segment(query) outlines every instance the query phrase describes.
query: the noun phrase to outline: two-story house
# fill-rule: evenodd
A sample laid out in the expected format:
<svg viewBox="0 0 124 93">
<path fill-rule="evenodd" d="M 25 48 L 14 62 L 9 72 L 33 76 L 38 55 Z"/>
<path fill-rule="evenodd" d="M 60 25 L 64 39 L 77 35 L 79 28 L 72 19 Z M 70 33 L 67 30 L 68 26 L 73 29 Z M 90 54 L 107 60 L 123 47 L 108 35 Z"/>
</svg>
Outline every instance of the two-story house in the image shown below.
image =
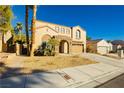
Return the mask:
<svg viewBox="0 0 124 93">
<path fill-rule="evenodd" d="M 86 31 L 79 26 L 69 27 L 61 25 L 51 23 L 47 22 L 41 21 L 36 20 L 36 26 L 35 41 L 35 49 L 38 49 L 39 45 L 40 47 L 43 42 L 47 42 L 50 38 L 54 36 L 59 42 L 60 43 L 58 47 L 55 48 L 56 52 L 61 53 L 81 53 L 86 51 Z"/>
</svg>

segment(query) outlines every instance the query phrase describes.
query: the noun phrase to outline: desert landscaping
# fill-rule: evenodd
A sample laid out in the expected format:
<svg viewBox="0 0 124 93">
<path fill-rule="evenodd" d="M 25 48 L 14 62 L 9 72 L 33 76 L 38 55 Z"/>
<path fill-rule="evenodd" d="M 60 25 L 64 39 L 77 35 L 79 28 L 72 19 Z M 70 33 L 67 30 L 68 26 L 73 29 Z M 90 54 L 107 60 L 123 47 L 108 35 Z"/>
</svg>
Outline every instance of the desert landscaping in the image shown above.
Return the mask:
<svg viewBox="0 0 124 93">
<path fill-rule="evenodd" d="M 52 70 L 61 69 L 69 67 L 73 67 L 83 65 L 94 64 L 99 63 L 82 57 L 78 55 L 71 56 L 67 55 L 69 56 L 65 55 L 67 56 L 63 55 L 64 56 L 60 55 L 62 56 L 49 56 L 35 57 L 31 58 L 29 57 L 17 56 L 8 60 L 5 62 L 1 62 L 0 64 L 4 64 L 4 66 L 0 67 L 2 75 L 3 75 L 2 77 L 4 78 L 17 75 L 28 74 L 39 72 L 47 71 Z"/>
</svg>

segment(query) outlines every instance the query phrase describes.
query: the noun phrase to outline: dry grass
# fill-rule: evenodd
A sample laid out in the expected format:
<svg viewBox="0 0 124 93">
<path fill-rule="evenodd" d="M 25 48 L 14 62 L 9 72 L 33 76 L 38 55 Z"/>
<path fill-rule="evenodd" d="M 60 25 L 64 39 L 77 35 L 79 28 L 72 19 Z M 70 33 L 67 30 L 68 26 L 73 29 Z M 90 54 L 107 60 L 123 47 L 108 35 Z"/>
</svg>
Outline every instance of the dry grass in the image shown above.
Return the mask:
<svg viewBox="0 0 124 93">
<path fill-rule="evenodd" d="M 29 69 L 29 73 L 31 70 L 36 70 L 34 69 L 41 70 L 46 70 L 44 71 L 49 70 L 60 69 L 64 68 L 77 66 L 82 65 L 93 64 L 98 62 L 95 62 L 88 59 L 86 59 L 82 57 L 80 57 L 76 55 L 77 56 L 63 56 L 49 57 L 45 56 L 47 57 L 36 57 L 31 59 L 31 58 L 28 59 L 23 62 L 24 66 L 25 69 L 26 67 L 28 71 Z"/>
<path fill-rule="evenodd" d="M 0 72 L 7 73 L 9 73 L 8 77 L 9 76 L 24 74 L 28 74 L 38 72 L 51 70 L 60 69 L 64 68 L 77 66 L 82 65 L 92 64 L 99 63 L 79 56 L 77 55 L 73 56 L 54 56 L 56 57 L 50 56 L 34 57 L 33 58 L 29 57 L 16 57 L 13 59 L 12 59 L 5 63 L 5 68 L 3 67 L 4 68 L 0 68 Z M 20 63 L 23 67 L 16 66 L 15 64 L 18 64 L 19 61 L 19 65 Z M 11 71 L 12 69 L 12 73 Z M 6 78 L 6 75 L 5 76 Z"/>
</svg>

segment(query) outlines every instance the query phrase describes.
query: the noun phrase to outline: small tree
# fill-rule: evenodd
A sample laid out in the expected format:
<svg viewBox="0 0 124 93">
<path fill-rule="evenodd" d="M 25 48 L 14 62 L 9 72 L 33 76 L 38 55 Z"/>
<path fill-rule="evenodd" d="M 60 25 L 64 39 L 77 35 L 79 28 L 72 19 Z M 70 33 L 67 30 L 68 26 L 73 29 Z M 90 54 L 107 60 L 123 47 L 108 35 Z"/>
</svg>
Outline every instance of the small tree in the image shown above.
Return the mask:
<svg viewBox="0 0 124 93">
<path fill-rule="evenodd" d="M 55 40 L 55 37 L 52 37 L 52 38 L 47 41 L 49 42 L 42 42 L 42 45 L 38 48 L 40 49 L 38 49 L 33 53 L 36 55 L 41 55 L 50 56 L 54 56 L 55 54 L 55 48 L 58 44 L 59 46 L 59 42 L 56 38 Z"/>
<path fill-rule="evenodd" d="M 55 55 L 55 46 L 59 45 L 59 41 L 56 39 L 54 38 L 56 37 L 51 37 L 53 38 L 49 39 L 48 43 L 51 47 L 51 55 Z"/>
<path fill-rule="evenodd" d="M 87 44 L 87 52 L 94 53 L 96 53 L 96 50 L 94 46 L 95 46 L 92 42 L 91 44 Z"/>
<path fill-rule="evenodd" d="M 86 36 L 86 40 L 91 40 L 92 38 L 88 36 Z"/>
</svg>

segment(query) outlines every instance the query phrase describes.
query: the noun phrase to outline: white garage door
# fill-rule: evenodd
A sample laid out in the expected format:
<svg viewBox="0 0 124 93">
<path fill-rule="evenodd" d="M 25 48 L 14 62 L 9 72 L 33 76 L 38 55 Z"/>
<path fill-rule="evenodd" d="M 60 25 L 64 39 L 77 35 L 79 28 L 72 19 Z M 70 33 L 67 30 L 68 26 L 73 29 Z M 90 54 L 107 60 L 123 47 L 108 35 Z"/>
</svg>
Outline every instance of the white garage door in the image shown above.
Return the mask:
<svg viewBox="0 0 124 93">
<path fill-rule="evenodd" d="M 103 54 L 107 54 L 108 50 L 107 51 L 107 47 L 103 46 L 99 46 L 97 50 L 98 53 Z"/>
</svg>

